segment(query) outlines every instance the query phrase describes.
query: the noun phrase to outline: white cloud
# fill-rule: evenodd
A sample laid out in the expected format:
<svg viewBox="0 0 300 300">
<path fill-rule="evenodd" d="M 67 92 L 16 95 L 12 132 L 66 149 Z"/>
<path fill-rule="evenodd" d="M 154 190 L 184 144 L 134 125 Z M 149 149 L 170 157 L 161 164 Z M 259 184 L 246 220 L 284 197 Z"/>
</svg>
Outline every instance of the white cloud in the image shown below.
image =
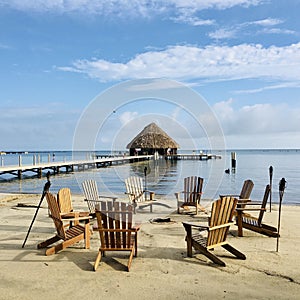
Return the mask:
<svg viewBox="0 0 300 300">
<path fill-rule="evenodd" d="M 228 39 L 235 38 L 237 33 L 238 32 L 234 29 L 226 29 L 222 28 L 208 34 L 208 35 L 210 38 L 218 40 L 221 39 Z"/>
<path fill-rule="evenodd" d="M 270 103 L 266 104 L 258 104 L 245 106 L 235 109 L 234 106 L 234 101 L 231 99 L 227 101 L 220 102 L 214 105 L 214 109 L 222 126 L 225 136 L 246 137 L 250 138 L 256 136 L 265 136 L 265 138 L 272 135 L 278 135 L 278 144 L 280 144 L 280 136 L 283 136 L 287 134 L 300 134 L 300 130 L 299 126 L 300 122 L 300 108 L 295 109 L 285 104 L 274 105 Z"/>
<path fill-rule="evenodd" d="M 286 81 L 298 81 L 300 77 L 300 43 L 282 47 L 272 46 L 265 48 L 261 45 L 257 45 L 243 44 L 231 47 L 227 46 L 208 46 L 204 48 L 193 46 L 171 46 L 164 50 L 160 51 L 151 51 L 139 54 L 132 59 L 125 63 L 113 63 L 102 59 L 96 60 L 78 60 L 74 62 L 72 67 L 62 67 L 57 69 L 67 71 L 80 72 L 104 82 L 109 81 L 146 78 L 169 78 L 177 80 L 193 81 L 199 79 L 206 79 L 214 81 L 221 80 L 228 80 L 252 78 L 267 78 L 278 79 Z"/>
<path fill-rule="evenodd" d="M 188 24 L 194 26 L 207 26 L 215 24 L 215 20 L 207 19 L 200 19 L 191 15 L 181 14 L 183 15 L 181 15 L 177 17 L 171 17 L 171 21 L 172 20 L 177 23 L 183 23 Z"/>
<path fill-rule="evenodd" d="M 273 28 L 264 28 L 264 29 L 259 32 L 259 33 L 270 34 L 282 34 L 293 35 L 297 34 L 297 32 L 292 30 L 287 29 Z"/>
<path fill-rule="evenodd" d="M 253 24 L 263 26 L 273 26 L 283 23 L 283 21 L 279 19 L 269 18 L 260 20 L 251 22 L 247 23 L 249 24 Z"/>
<path fill-rule="evenodd" d="M 19 10 L 31 12 L 33 11 L 40 12 L 46 12 L 48 11 L 62 13 L 76 12 L 93 13 L 91 14 L 122 16 L 144 16 L 148 17 L 159 14 L 177 11 L 186 12 L 188 10 L 191 12 L 196 12 L 201 10 L 210 8 L 217 9 L 225 9 L 237 6 L 243 6 L 247 7 L 253 5 L 258 5 L 266 0 L 263 0 L 193 0 L 154 0 L 150 1 L 146 0 L 0 0 L 0 6 L 8 7 Z"/>
<path fill-rule="evenodd" d="M 227 101 L 220 102 L 214 105 L 214 109 L 223 129 L 226 142 L 227 148 L 232 149 L 243 148 L 247 149 L 268 148 L 276 148 L 280 149 L 287 148 L 300 148 L 300 131 L 299 127 L 300 121 L 300 108 L 296 109 L 285 104 L 280 104 L 274 105 L 270 103 L 268 104 L 260 104 L 250 105 L 239 108 L 234 108 L 234 101 L 231 99 Z"/>
<path fill-rule="evenodd" d="M 137 118 L 138 114 L 137 112 L 125 111 L 127 112 L 122 113 L 119 118 L 121 122 L 122 125 L 125 125 L 134 119 Z"/>
<path fill-rule="evenodd" d="M 270 18 L 260 20 L 241 23 L 233 26 L 227 27 L 223 27 L 214 31 L 209 33 L 208 36 L 213 39 L 217 40 L 224 39 L 230 39 L 243 36 L 244 34 L 249 35 L 248 31 L 252 29 L 251 34 L 296 34 L 296 32 L 291 30 L 284 29 L 278 28 L 269 28 L 283 23 L 285 22 L 283 20 Z M 258 31 L 253 31 L 253 27 L 257 26 L 263 27 L 263 29 Z"/>
<path fill-rule="evenodd" d="M 255 89 L 239 90 L 234 91 L 235 94 L 251 94 L 265 92 L 263 91 L 270 90 L 280 89 L 291 88 L 300 88 L 300 82 L 285 82 L 281 84 L 279 84 L 266 86 L 259 88 Z"/>
</svg>

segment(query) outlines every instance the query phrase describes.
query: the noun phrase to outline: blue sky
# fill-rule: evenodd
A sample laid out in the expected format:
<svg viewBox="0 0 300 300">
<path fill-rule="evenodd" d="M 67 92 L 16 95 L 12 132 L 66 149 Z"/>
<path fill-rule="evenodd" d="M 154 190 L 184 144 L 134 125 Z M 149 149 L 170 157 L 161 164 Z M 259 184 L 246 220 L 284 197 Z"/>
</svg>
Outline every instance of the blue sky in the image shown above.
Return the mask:
<svg viewBox="0 0 300 300">
<path fill-rule="evenodd" d="M 300 20 L 298 16 L 300 9 L 300 1 L 256 0 L 154 0 L 150 1 L 84 0 L 0 0 L 0 115 L 0 150 L 72 150 L 74 133 L 84 111 L 89 109 L 91 101 L 100 101 L 105 112 L 109 99 L 99 96 L 109 89 L 115 89 L 124 82 L 143 79 L 167 79 L 178 82 L 199 93 L 199 97 L 207 102 L 222 128 L 227 148 L 300 148 Z M 185 110 L 184 96 L 180 105 L 171 104 L 161 99 L 133 99 L 127 103 L 121 103 L 105 116 L 99 112 L 103 119 L 96 138 L 95 147 L 99 149 L 124 149 L 134 136 L 153 120 L 181 145 L 182 149 L 195 147 L 199 149 L 209 147 L 211 137 L 205 135 L 208 131 L 203 120 L 208 117 L 198 114 L 194 120 L 192 109 Z M 203 104 L 202 100 L 195 100 L 194 106 L 200 111 Z M 176 89 L 169 87 L 169 93 L 176 93 Z"/>
</svg>

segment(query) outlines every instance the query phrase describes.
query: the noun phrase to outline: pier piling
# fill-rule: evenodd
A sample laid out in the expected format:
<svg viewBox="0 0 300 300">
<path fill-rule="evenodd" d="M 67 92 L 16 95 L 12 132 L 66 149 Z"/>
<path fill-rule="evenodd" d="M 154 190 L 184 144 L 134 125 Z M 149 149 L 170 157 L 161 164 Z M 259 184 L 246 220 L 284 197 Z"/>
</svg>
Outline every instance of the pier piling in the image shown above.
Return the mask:
<svg viewBox="0 0 300 300">
<path fill-rule="evenodd" d="M 235 171 L 236 169 L 236 152 L 231 152 L 231 165 L 232 171 Z"/>
</svg>

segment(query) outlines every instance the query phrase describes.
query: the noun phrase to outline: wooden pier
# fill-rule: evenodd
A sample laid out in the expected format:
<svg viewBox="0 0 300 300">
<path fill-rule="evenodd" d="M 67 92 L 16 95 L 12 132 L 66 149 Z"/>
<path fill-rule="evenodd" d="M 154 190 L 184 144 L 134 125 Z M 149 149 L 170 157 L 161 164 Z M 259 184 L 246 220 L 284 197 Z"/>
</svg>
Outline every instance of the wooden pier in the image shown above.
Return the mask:
<svg viewBox="0 0 300 300">
<path fill-rule="evenodd" d="M 221 155 L 211 154 L 206 154 L 202 153 L 198 154 L 194 153 L 195 154 L 178 154 L 166 155 L 165 158 L 167 160 L 203 160 L 216 159 L 220 159 L 222 158 Z"/>
<path fill-rule="evenodd" d="M 100 168 L 115 165 L 129 163 L 140 161 L 148 160 L 152 158 L 152 155 L 143 155 L 139 156 L 131 156 L 105 157 L 105 158 L 75 161 L 59 162 L 52 162 L 33 164 L 34 165 L 4 166 L 0 167 L 0 176 L 6 174 L 16 175 L 18 179 L 22 179 L 23 173 L 28 172 L 34 173 L 38 175 L 38 177 L 42 177 L 43 171 L 46 170 L 51 171 L 55 174 L 59 173 L 63 170 L 66 172 L 82 171 L 86 169 Z"/>
</svg>

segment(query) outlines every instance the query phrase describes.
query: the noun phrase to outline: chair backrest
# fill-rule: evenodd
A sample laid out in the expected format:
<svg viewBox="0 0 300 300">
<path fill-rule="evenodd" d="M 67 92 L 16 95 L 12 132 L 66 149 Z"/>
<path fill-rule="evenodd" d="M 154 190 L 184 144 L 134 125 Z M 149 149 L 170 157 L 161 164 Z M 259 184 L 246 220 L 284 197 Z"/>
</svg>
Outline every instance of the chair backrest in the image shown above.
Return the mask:
<svg viewBox="0 0 300 300">
<path fill-rule="evenodd" d="M 88 200 L 94 200 L 99 201 L 99 196 L 97 184 L 95 180 L 89 179 L 91 180 L 87 180 L 83 181 L 82 186 L 85 198 L 87 201 L 90 212 L 95 212 L 95 206 L 96 202 L 90 201 Z"/>
<path fill-rule="evenodd" d="M 243 186 L 241 192 L 239 196 L 240 199 L 249 199 L 253 188 L 254 186 L 254 184 L 252 180 L 249 179 L 244 181 Z"/>
<path fill-rule="evenodd" d="M 62 188 L 58 191 L 57 196 L 57 200 L 59 208 L 61 213 L 68 213 L 73 211 L 72 201 L 71 196 L 71 192 L 69 188 Z"/>
<path fill-rule="evenodd" d="M 203 178 L 195 176 L 192 176 L 184 178 L 184 184 L 183 197 L 185 202 L 192 202 L 196 203 L 200 201 L 203 185 Z"/>
<path fill-rule="evenodd" d="M 145 200 L 145 196 L 143 184 L 143 181 L 141 177 L 133 176 L 126 178 L 125 180 L 126 192 L 128 195 L 130 201 L 133 202 L 133 201 L 138 202 L 144 202 Z"/>
<path fill-rule="evenodd" d="M 101 206 L 99 211 L 97 208 L 96 212 L 97 222 L 100 236 L 101 246 L 104 249 L 128 249 L 132 246 L 131 241 L 131 236 L 132 232 L 130 230 L 132 227 L 133 209 L 132 205 L 122 202 L 114 201 L 116 202 L 101 202 L 100 204 Z"/>
<path fill-rule="evenodd" d="M 49 192 L 47 192 L 46 194 L 47 204 L 48 202 L 48 207 L 50 211 L 50 217 L 52 218 L 57 231 L 57 235 L 61 238 L 65 240 L 66 239 L 66 235 L 62 220 L 61 218 L 60 211 L 57 201 L 55 196 Z"/>
<path fill-rule="evenodd" d="M 266 186 L 262 202 L 261 208 L 257 221 L 259 226 L 261 225 L 266 208 L 266 206 L 270 193 L 270 186 L 269 184 L 267 185 Z"/>
<path fill-rule="evenodd" d="M 210 227 L 207 238 L 207 246 L 211 246 L 219 244 L 225 242 L 227 237 L 228 232 L 234 213 L 238 201 L 235 197 L 226 196 L 220 199 L 213 202 L 211 214 L 209 227 Z M 212 227 L 218 227 L 215 229 Z"/>
</svg>

